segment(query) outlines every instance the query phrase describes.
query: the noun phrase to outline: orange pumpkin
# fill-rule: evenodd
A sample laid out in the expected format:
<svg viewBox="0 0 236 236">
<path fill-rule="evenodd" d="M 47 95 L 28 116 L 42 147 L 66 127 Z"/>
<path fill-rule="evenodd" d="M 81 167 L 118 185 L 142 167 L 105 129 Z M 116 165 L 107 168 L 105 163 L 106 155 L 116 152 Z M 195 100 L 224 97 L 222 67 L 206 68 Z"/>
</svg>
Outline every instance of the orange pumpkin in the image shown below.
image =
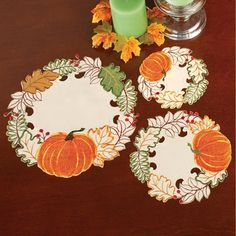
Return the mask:
<svg viewBox="0 0 236 236">
<path fill-rule="evenodd" d="M 163 52 L 155 52 L 157 53 L 153 53 L 146 58 L 142 63 L 140 67 L 140 74 L 148 81 L 152 82 L 161 80 L 171 68 L 171 61 L 168 55 Z"/>
<path fill-rule="evenodd" d="M 67 178 L 78 175 L 90 168 L 96 156 L 96 146 L 94 142 L 88 135 L 84 134 L 75 134 L 73 133 L 85 130 L 83 129 L 77 131 L 73 131 L 68 134 L 64 133 L 57 133 L 51 136 L 46 140 L 42 143 L 37 153 L 37 157 L 38 167 L 48 174 L 57 176 Z"/>
<path fill-rule="evenodd" d="M 213 130 L 206 130 L 208 129 L 200 131 L 198 134 L 197 133 L 194 137 L 193 142 L 193 149 L 191 146 L 191 148 L 194 153 L 194 157 L 197 164 L 203 169 L 207 171 L 214 172 L 218 172 L 223 170 L 227 168 L 230 163 L 232 156 L 231 144 L 227 137 L 222 134 L 221 132 Z"/>
</svg>

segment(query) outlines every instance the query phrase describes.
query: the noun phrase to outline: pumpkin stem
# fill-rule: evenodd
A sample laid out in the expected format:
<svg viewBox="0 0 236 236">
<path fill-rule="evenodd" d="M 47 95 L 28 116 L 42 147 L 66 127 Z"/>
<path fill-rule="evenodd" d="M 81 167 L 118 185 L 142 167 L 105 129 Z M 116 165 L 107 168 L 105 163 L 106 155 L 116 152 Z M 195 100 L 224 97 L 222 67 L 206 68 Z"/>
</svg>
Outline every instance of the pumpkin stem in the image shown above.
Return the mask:
<svg viewBox="0 0 236 236">
<path fill-rule="evenodd" d="M 73 134 L 77 132 L 81 132 L 85 130 L 85 128 L 80 128 L 82 129 L 72 131 L 69 133 L 65 139 L 65 141 L 73 140 L 74 138 Z"/>
<path fill-rule="evenodd" d="M 188 145 L 193 153 L 197 155 L 201 155 L 199 154 L 201 153 L 199 149 L 194 150 L 192 147 L 192 146 L 189 142 Z"/>
<path fill-rule="evenodd" d="M 163 81 L 165 81 L 166 73 L 166 71 L 164 70 L 162 71 L 163 75 Z"/>
</svg>

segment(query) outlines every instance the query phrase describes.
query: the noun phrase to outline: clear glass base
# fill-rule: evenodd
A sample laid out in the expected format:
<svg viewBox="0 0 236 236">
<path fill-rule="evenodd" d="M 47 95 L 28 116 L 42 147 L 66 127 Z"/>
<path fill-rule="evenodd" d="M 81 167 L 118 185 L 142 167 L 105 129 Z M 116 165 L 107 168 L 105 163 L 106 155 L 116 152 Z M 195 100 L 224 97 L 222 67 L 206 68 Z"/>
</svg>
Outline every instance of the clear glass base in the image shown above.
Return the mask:
<svg viewBox="0 0 236 236">
<path fill-rule="evenodd" d="M 178 7 L 170 4 L 165 0 L 154 0 L 157 6 L 162 12 L 166 14 L 165 18 L 164 23 L 167 27 L 165 32 L 165 36 L 173 40 L 184 40 L 191 39 L 199 35 L 205 27 L 207 19 L 205 11 L 203 7 L 205 3 L 205 0 L 193 0 L 193 2 L 185 6 Z"/>
</svg>

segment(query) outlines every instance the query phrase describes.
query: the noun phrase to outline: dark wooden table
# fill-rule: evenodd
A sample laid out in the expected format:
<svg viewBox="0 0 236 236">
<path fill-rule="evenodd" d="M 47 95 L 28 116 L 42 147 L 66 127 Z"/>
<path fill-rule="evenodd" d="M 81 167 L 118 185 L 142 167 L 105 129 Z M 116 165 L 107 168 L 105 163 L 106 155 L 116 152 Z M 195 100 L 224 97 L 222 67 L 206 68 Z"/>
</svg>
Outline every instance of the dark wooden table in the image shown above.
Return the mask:
<svg viewBox="0 0 236 236">
<path fill-rule="evenodd" d="M 166 204 L 156 201 L 147 194 L 147 187 L 136 180 L 129 168 L 129 155 L 134 149 L 131 143 L 127 146 L 127 150 L 122 152 L 121 157 L 112 162 L 107 163 L 104 169 L 96 168 L 79 177 L 68 179 L 59 179 L 45 174 L 36 167 L 28 168 L 17 158 L 5 135 L 7 120 L 1 116 L 0 123 L 0 217 L 0 236 L 18 235 L 23 236 L 35 235 L 46 236 L 56 235 L 103 236 L 117 235 L 138 236 L 204 236 L 229 236 L 234 235 L 234 184 L 234 158 L 228 170 L 229 176 L 223 184 L 213 190 L 209 200 L 204 200 L 200 203 L 195 202 L 189 205 L 179 205 L 174 201 L 170 201 Z M 1 0 L 0 5 L 1 20 L 0 25 L 0 55 L 1 81 L 0 114 L 4 113 L 10 100 L 10 95 L 20 89 L 20 81 L 35 69 L 41 68 L 51 60 L 58 58 L 72 58 L 77 52 L 82 56 L 100 57 L 105 64 L 113 62 L 121 67 L 133 81 L 137 85 L 138 68 L 142 60 L 151 52 L 158 50 L 158 46 L 146 47 L 139 58 L 136 58 L 127 64 L 123 63 L 115 52 L 98 49 L 92 49 L 91 42 L 92 28 L 90 11 L 98 1 L 94 0 L 87 1 L 69 0 L 26 0 L 22 1 L 14 0 Z M 207 26 L 202 35 L 194 40 L 183 42 L 177 42 L 166 40 L 165 46 L 172 46 L 176 45 L 192 48 L 196 57 L 204 59 L 208 65 L 210 86 L 202 99 L 192 106 L 185 105 L 182 109 L 198 111 L 202 115 L 207 114 L 221 125 L 221 130 L 232 142 L 234 152 L 234 124 L 235 120 L 234 83 L 235 79 L 234 68 L 234 39 L 234 0 L 218 1 L 208 0 L 206 6 L 208 18 Z M 142 117 L 137 127 L 146 126 L 146 118 L 157 115 L 163 115 L 167 112 L 161 108 L 154 102 L 148 104 L 139 93 L 138 112 L 142 113 Z M 147 4 L 152 5 L 151 0 Z"/>
</svg>

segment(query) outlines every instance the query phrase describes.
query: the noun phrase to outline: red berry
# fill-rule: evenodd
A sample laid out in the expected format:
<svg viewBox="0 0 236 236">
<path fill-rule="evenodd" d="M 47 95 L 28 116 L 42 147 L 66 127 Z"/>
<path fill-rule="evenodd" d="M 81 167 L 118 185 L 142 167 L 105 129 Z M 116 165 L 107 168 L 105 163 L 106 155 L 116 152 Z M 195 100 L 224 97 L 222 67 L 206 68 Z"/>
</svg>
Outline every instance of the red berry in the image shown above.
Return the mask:
<svg viewBox="0 0 236 236">
<path fill-rule="evenodd" d="M 42 136 L 39 134 L 37 134 L 36 137 L 39 138 Z"/>
<path fill-rule="evenodd" d="M 10 121 L 14 119 L 13 118 L 12 116 L 9 116 L 9 119 Z"/>
<path fill-rule="evenodd" d="M 197 112 L 194 113 L 195 116 L 199 116 L 199 113 Z"/>
<path fill-rule="evenodd" d="M 186 114 L 188 114 L 188 112 L 186 110 L 182 111 Z"/>
<path fill-rule="evenodd" d="M 148 101 L 151 101 L 152 99 L 152 97 L 150 97 L 149 96 Z"/>
<path fill-rule="evenodd" d="M 79 59 L 80 57 L 78 52 L 75 56 L 76 59 Z"/>
<path fill-rule="evenodd" d="M 47 136 L 51 133 L 48 132 L 47 131 L 45 135 Z"/>
<path fill-rule="evenodd" d="M 181 119 L 185 119 L 184 115 L 183 117 L 182 115 Z"/>
<path fill-rule="evenodd" d="M 130 117 L 130 115 L 128 114 L 124 115 L 127 117 Z"/>
<path fill-rule="evenodd" d="M 177 193 L 180 193 L 180 190 L 178 188 Z"/>
<path fill-rule="evenodd" d="M 9 113 L 7 112 L 6 112 L 2 114 L 4 115 L 2 116 L 7 117 Z"/>
<path fill-rule="evenodd" d="M 188 113 L 191 115 L 195 114 L 191 111 Z"/>
<path fill-rule="evenodd" d="M 194 123 L 194 120 L 191 120 L 191 123 Z"/>
<path fill-rule="evenodd" d="M 124 120 L 127 122 L 130 120 L 127 118 Z"/>
<path fill-rule="evenodd" d="M 19 113 L 17 113 L 13 114 L 17 117 L 19 116 Z"/>
<path fill-rule="evenodd" d="M 176 200 L 177 198 L 176 194 L 175 196 L 174 194 L 173 199 Z"/>
<path fill-rule="evenodd" d="M 42 133 L 43 133 L 43 129 L 40 129 L 39 132 Z"/>
</svg>

